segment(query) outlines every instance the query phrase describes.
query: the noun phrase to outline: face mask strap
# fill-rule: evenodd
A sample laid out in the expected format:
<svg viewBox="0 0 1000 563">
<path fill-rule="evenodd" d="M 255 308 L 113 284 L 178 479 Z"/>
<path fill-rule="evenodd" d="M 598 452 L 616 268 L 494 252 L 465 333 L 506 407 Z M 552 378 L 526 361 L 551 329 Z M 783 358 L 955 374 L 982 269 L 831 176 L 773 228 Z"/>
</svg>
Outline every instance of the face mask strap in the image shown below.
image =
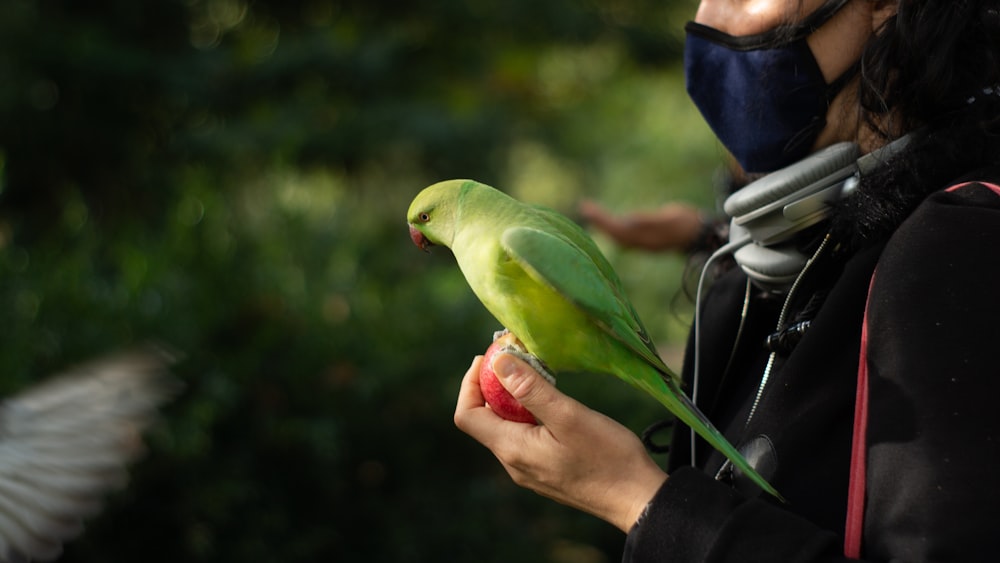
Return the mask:
<svg viewBox="0 0 1000 563">
<path fill-rule="evenodd" d="M 825 116 L 817 116 L 810 124 L 789 140 L 788 144 L 783 148 L 783 154 L 796 154 L 809 148 L 802 146 L 807 143 L 811 145 L 820 131 L 826 126 Z M 828 108 L 833 100 L 860 71 L 862 62 L 858 61 L 853 64 L 832 82 L 827 85 L 826 92 L 826 101 Z"/>
<path fill-rule="evenodd" d="M 861 59 L 854 63 L 832 82 L 828 84 L 827 91 L 827 103 L 830 104 L 833 100 L 860 72 L 862 65 Z"/>
<path fill-rule="evenodd" d="M 825 3 L 812 13 L 802 22 L 794 26 L 782 26 L 759 34 L 740 36 L 733 36 L 708 26 L 691 21 L 685 25 L 686 32 L 699 36 L 709 41 L 723 45 L 731 49 L 741 51 L 748 51 L 780 47 L 809 36 L 825 24 L 851 0 L 838 0 Z"/>
<path fill-rule="evenodd" d="M 831 19 L 838 12 L 852 0 L 838 0 L 831 2 L 826 2 L 810 15 L 800 24 L 794 27 L 792 33 L 796 39 L 804 38 L 815 32 Z"/>
</svg>

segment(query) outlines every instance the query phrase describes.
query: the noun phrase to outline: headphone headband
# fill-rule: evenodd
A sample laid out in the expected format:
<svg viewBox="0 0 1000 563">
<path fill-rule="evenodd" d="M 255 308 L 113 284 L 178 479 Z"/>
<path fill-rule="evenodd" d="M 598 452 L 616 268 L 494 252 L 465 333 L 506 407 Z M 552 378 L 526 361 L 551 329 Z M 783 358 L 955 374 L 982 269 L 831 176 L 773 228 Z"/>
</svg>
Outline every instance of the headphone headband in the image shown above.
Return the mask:
<svg viewBox="0 0 1000 563">
<path fill-rule="evenodd" d="M 731 217 L 730 238 L 734 257 L 746 274 L 761 285 L 779 290 L 792 283 L 807 260 L 796 248 L 793 240 L 798 233 L 828 218 L 834 202 L 851 194 L 863 176 L 878 168 L 907 145 L 911 137 L 907 135 L 863 156 L 855 143 L 845 142 L 831 145 L 785 168 L 769 174 L 737 191 L 726 199 L 723 208 Z"/>
</svg>

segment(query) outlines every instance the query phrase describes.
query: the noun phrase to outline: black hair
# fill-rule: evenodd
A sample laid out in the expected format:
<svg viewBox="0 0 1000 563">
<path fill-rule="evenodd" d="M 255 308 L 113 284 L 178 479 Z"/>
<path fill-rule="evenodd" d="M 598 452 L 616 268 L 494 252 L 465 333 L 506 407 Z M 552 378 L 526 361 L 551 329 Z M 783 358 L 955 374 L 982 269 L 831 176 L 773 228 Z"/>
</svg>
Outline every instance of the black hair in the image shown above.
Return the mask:
<svg viewBox="0 0 1000 563">
<path fill-rule="evenodd" d="M 877 172 L 865 178 L 857 193 L 840 205 L 834 225 L 841 237 L 859 246 L 886 238 L 929 193 L 944 188 L 961 176 L 1000 162 L 1000 0 L 897 0 L 897 10 L 874 35 L 862 54 L 858 96 L 862 122 L 887 142 L 911 130 L 916 133 L 907 150 Z M 881 7 L 888 0 L 868 0 Z"/>
<path fill-rule="evenodd" d="M 967 99 L 980 93 L 982 88 L 996 86 L 1000 80 L 1000 3 L 993 0 L 899 0 L 896 14 L 888 18 L 869 43 L 862 57 L 862 76 L 859 95 L 868 125 L 878 129 L 881 118 L 891 111 L 900 120 L 899 127 L 910 130 L 945 119 L 967 107 Z M 999 117 L 995 116 L 987 121 L 995 121 Z"/>
</svg>

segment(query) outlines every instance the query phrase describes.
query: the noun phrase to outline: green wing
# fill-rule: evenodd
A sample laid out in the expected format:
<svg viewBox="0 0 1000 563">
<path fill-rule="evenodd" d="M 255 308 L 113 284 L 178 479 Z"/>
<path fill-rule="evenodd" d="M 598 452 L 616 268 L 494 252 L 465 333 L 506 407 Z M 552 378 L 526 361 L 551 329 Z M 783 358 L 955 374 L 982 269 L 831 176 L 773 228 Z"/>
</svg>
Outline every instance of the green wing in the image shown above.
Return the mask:
<svg viewBox="0 0 1000 563">
<path fill-rule="evenodd" d="M 667 368 L 657 354 L 633 307 L 626 298 L 616 275 L 589 237 L 579 228 L 568 228 L 569 219 L 554 219 L 543 216 L 542 229 L 525 226 L 507 228 L 501 235 L 501 245 L 507 253 L 531 278 L 553 289 L 580 308 L 605 332 L 625 345 L 661 373 L 666 384 L 665 388 L 652 388 L 644 378 L 637 385 L 650 392 L 681 420 L 690 426 L 715 448 L 720 451 L 764 490 L 780 499 L 785 500 L 747 461 L 741 454 L 682 391 L 677 376 Z"/>
<path fill-rule="evenodd" d="M 634 351 L 658 371 L 672 378 L 676 378 L 659 357 L 646 331 L 631 304 L 625 296 L 620 283 L 610 266 L 593 243 L 582 231 L 572 237 L 579 239 L 582 235 L 586 240 L 573 242 L 569 237 L 530 227 L 513 227 L 505 230 L 501 237 L 501 244 L 505 252 L 535 280 L 553 289 L 587 313 L 599 327 Z M 588 252 L 580 246 L 591 247 Z M 561 229 L 566 225 L 557 225 Z"/>
</svg>

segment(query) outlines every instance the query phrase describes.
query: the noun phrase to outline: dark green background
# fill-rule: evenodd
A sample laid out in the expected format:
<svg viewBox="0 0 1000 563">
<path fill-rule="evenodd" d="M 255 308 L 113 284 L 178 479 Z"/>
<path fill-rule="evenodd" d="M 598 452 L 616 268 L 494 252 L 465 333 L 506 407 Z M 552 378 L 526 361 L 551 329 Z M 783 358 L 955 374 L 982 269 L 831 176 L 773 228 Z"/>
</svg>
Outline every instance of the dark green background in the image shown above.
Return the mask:
<svg viewBox="0 0 1000 563">
<path fill-rule="evenodd" d="M 133 480 L 67 549 L 64 561 L 120 562 L 509 561 L 615 561 L 624 537 L 609 525 L 515 487 L 489 452 L 453 427 L 452 412 L 460 376 L 498 327 L 470 293 L 447 251 L 424 256 L 408 240 L 404 217 L 409 200 L 423 186 L 450 177 L 472 177 L 570 214 L 585 196 L 622 210 L 678 199 L 712 205 L 711 180 L 719 151 L 684 93 L 680 64 L 683 21 L 693 16 L 694 1 L 442 0 L 435 2 L 236 0 L 4 0 L 0 5 L 0 387 L 7 395 L 80 360 L 152 339 L 166 342 L 185 353 L 175 370 L 187 387 L 149 436 L 150 454 L 132 470 Z M 677 295 L 683 259 L 619 251 L 598 236 L 671 364 L 688 326 L 689 304 Z M 559 382 L 568 392 L 639 431 L 665 413 L 650 400 L 612 378 L 583 376 Z"/>
</svg>

